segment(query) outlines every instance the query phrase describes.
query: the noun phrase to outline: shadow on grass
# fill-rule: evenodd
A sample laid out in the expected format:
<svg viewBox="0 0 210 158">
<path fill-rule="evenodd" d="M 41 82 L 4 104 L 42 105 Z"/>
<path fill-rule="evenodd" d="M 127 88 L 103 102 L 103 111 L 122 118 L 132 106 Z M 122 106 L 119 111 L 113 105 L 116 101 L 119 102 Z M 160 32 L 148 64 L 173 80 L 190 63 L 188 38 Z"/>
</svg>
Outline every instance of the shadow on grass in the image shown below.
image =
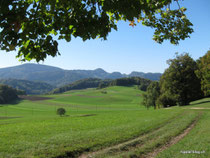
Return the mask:
<svg viewBox="0 0 210 158">
<path fill-rule="evenodd" d="M 0 116 L 0 120 L 10 119 L 21 118 L 23 117 L 13 117 L 3 116 L 5 117 Z"/>
<path fill-rule="evenodd" d="M 96 114 L 85 114 L 83 115 L 79 115 L 79 117 L 87 117 L 92 116 L 96 116 Z"/>
<path fill-rule="evenodd" d="M 0 107 L 3 107 L 9 105 L 7 104 L 14 105 L 18 104 L 24 99 L 19 99 L 21 98 L 17 99 L 12 101 L 10 101 L 6 103 L 0 104 Z"/>
<path fill-rule="evenodd" d="M 68 115 L 63 115 L 59 117 L 85 117 L 96 116 L 96 114 L 84 114 L 80 115 L 72 115 L 74 116 Z"/>
</svg>

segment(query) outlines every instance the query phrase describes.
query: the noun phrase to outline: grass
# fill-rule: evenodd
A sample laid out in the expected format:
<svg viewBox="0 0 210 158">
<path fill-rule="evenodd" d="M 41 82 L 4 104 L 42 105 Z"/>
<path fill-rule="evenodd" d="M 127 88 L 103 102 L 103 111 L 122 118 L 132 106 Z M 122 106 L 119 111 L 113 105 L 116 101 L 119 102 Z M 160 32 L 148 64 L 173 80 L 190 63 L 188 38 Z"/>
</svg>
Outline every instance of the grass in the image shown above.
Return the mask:
<svg viewBox="0 0 210 158">
<path fill-rule="evenodd" d="M 161 128 L 156 134 L 158 138 L 161 136 L 163 139 L 154 139 L 147 137 L 152 143 L 147 144 L 154 144 L 154 146 L 135 150 L 137 149 L 132 149 L 129 154 L 131 155 L 141 153 L 144 151 L 148 151 L 154 147 L 156 142 L 164 141 L 180 132 L 197 116 L 197 111 L 184 108 L 175 107 L 171 109 L 164 109 L 156 110 L 152 109 L 148 110 L 140 104 L 142 99 L 141 94 L 144 93 L 133 87 L 110 87 L 103 90 L 107 92 L 106 94 L 102 93 L 101 90 L 92 89 L 82 90 L 76 90 L 61 94 L 45 96 L 48 97 L 52 97 L 53 99 L 41 101 L 32 101 L 24 100 L 17 104 L 9 104 L 0 107 L 0 157 L 12 158 L 17 157 L 25 158 L 32 157 L 44 157 L 42 158 L 76 155 L 86 151 L 93 151 L 120 143 L 144 135 Z M 63 106 L 67 111 L 67 115 L 63 117 L 56 115 L 56 109 Z M 173 132 L 164 132 L 174 127 Z M 210 146 L 207 142 L 208 148 Z M 174 119 L 178 117 L 180 119 Z M 205 113 L 206 119 L 208 120 Z"/>
<path fill-rule="evenodd" d="M 210 157 L 210 125 L 210 109 L 193 110 L 193 109 L 190 111 L 203 111 L 203 114 L 199 120 L 197 124 L 187 136 L 178 143 L 174 145 L 170 148 L 161 153 L 156 157 L 160 158 L 165 158 L 169 157 L 174 158 L 180 158 L 184 157 L 189 158 L 205 158 Z M 204 98 L 206 99 L 199 100 L 191 103 L 191 106 L 187 107 L 188 108 L 202 107 L 203 108 L 210 108 L 210 98 Z"/>
<path fill-rule="evenodd" d="M 94 155 L 94 157 L 140 157 L 152 151 L 158 146 L 162 145 L 166 143 L 166 141 L 175 136 L 184 130 L 198 115 L 198 113 L 194 111 L 185 111 L 185 112 L 177 117 L 174 118 L 169 120 L 162 125 L 157 128 L 147 132 L 136 139 L 132 141 L 128 141 L 128 143 L 124 143 L 114 147 L 108 150 L 105 151 L 107 152 L 102 152 Z M 179 125 L 181 121 L 182 123 L 183 124 Z"/>
</svg>

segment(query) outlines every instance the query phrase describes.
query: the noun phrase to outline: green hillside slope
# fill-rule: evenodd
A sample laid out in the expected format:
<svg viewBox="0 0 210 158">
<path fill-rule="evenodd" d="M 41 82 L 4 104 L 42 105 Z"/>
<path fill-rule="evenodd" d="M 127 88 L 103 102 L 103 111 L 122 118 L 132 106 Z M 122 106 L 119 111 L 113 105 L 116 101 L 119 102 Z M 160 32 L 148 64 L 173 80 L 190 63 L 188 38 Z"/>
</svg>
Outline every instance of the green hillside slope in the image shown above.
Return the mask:
<svg viewBox="0 0 210 158">
<path fill-rule="evenodd" d="M 142 99 L 141 94 L 144 93 L 135 86 L 126 87 L 118 86 L 113 86 L 102 89 L 96 89 L 74 90 L 59 94 L 52 95 L 32 96 L 28 97 L 28 100 L 23 100 L 19 103 L 15 104 L 7 104 L 0 107 L 0 141 L 0 157 L 20 158 L 36 157 L 41 158 L 64 157 L 78 157 L 86 152 L 96 151 L 108 147 L 112 150 L 102 153 L 93 157 L 139 157 L 152 151 L 156 148 L 162 145 L 175 136 L 183 132 L 200 115 L 199 124 L 199 128 L 195 128 L 195 133 L 199 133 L 201 128 L 204 136 L 208 139 L 208 127 L 202 124 L 208 123 L 210 111 L 206 109 L 194 110 L 193 107 L 201 107 L 210 108 L 209 99 L 194 102 L 190 107 L 175 107 L 167 109 L 161 109 L 157 110 L 151 109 L 147 110 L 141 103 Z M 199 135 L 194 139 L 190 139 L 193 149 L 199 149 Z M 67 112 L 65 116 L 61 117 L 56 114 L 56 110 L 61 107 L 65 108 Z M 210 155 L 208 151 L 210 145 L 209 141 L 205 141 L 205 146 L 206 154 L 202 156 L 209 157 Z M 174 150 L 162 156 L 164 158 L 173 156 L 178 151 Z M 123 146 L 116 149 L 112 147 L 121 143 L 128 142 Z M 205 115 L 201 114 L 205 111 Z"/>
</svg>

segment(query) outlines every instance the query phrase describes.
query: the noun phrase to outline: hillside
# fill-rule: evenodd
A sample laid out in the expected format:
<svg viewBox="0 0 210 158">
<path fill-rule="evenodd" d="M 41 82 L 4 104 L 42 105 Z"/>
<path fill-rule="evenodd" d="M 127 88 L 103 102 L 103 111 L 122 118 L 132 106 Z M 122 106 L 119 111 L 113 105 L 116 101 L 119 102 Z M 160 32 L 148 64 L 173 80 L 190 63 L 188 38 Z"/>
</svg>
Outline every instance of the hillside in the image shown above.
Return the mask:
<svg viewBox="0 0 210 158">
<path fill-rule="evenodd" d="M 49 93 L 54 94 L 61 93 L 71 90 L 75 90 L 82 89 L 91 88 L 95 88 L 99 86 L 99 84 L 103 82 L 103 80 L 95 78 L 89 78 L 87 79 L 83 79 L 79 80 L 67 85 L 63 86 L 59 88 L 54 89 L 52 92 Z"/>
<path fill-rule="evenodd" d="M 0 82 L 2 84 L 8 85 L 16 89 L 22 90 L 26 92 L 26 94 L 42 94 L 46 93 L 50 91 L 54 88 L 56 88 L 51 85 L 46 83 L 30 81 L 26 80 L 10 79 L 1 79 Z"/>
<path fill-rule="evenodd" d="M 89 78 L 110 79 L 115 79 L 125 77 L 130 77 L 134 76 L 146 78 L 152 80 L 159 80 L 159 79 L 161 75 L 160 73 L 149 73 L 137 72 L 133 72 L 129 74 L 123 74 L 119 72 L 115 72 L 109 73 L 100 68 L 93 70 L 66 70 L 59 68 L 51 66 L 44 65 L 38 64 L 22 64 L 24 65 L 14 66 L 15 67 L 1 68 L 0 71 L 0 79 L 6 79 L 10 78 L 17 79 L 35 81 L 45 82 L 54 86 L 59 87 L 73 82 L 82 79 Z"/>
<path fill-rule="evenodd" d="M 155 110 L 152 108 L 148 110 L 141 104 L 143 91 L 138 90 L 136 86 L 112 86 L 104 89 L 86 89 L 69 91 L 63 94 L 36 96 L 30 96 L 25 100 L 21 100 L 15 104 L 0 105 L 0 122 L 1 126 L 0 145 L 1 150 L 0 155 L 1 158 L 15 158 L 19 157 L 23 158 L 34 157 L 40 158 L 65 157 L 76 157 L 80 158 L 85 157 L 148 157 L 155 151 L 162 151 L 157 158 L 183 158 L 184 154 L 179 151 L 190 151 L 193 149 L 200 151 L 208 151 L 210 146 L 209 140 L 208 142 L 210 127 L 206 125 L 210 124 L 210 97 L 192 102 L 190 106 L 180 107 L 174 107 Z M 63 107 L 66 111 L 66 115 L 62 118 L 56 114 L 56 109 Z M 210 153 L 206 152 L 194 157 L 199 157 L 206 158 L 210 157 Z M 175 142 L 172 147 L 167 145 L 171 142 Z M 188 158 L 193 157 L 189 153 Z"/>
<path fill-rule="evenodd" d="M 94 78 L 82 79 L 74 82 L 70 84 L 65 85 L 61 87 L 57 88 L 50 92 L 50 94 L 54 94 L 61 93 L 72 90 L 84 89 L 89 88 L 99 88 L 99 89 L 108 87 L 113 86 L 132 86 L 137 85 L 140 90 L 145 91 L 146 91 L 146 89 L 151 82 L 151 80 L 146 79 L 138 77 L 124 77 L 126 78 L 113 79 L 109 79 L 101 80 L 103 79 Z"/>
</svg>

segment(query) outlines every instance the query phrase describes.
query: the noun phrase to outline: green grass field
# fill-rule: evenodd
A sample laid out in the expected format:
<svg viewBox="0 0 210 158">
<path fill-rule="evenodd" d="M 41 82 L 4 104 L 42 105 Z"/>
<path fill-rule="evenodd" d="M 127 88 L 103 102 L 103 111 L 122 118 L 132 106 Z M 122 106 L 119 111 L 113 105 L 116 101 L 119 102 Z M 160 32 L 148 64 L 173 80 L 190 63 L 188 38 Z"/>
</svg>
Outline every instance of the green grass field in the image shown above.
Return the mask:
<svg viewBox="0 0 210 158">
<path fill-rule="evenodd" d="M 199 117 L 198 122 L 191 132 L 179 142 L 169 148 L 158 154 L 158 157 L 164 158 L 171 157 L 182 157 L 186 156 L 191 157 L 210 157 L 210 142 L 208 139 L 210 135 L 210 128 L 205 125 L 210 123 L 210 99 L 208 98 L 194 102 L 189 106 L 155 110 L 151 109 L 147 110 L 141 103 L 142 99 L 141 94 L 144 93 L 133 87 L 110 87 L 102 90 L 92 89 L 70 91 L 62 94 L 42 96 L 52 98 L 47 100 L 36 100 L 38 101 L 23 100 L 17 103 L 0 106 L 0 158 L 11 158 L 16 157 L 23 158 L 40 157 L 44 158 L 51 157 L 77 157 L 82 154 L 103 149 L 113 146 L 112 152 L 108 151 L 100 152 L 93 157 L 128 157 L 143 156 L 152 151 L 159 146 L 163 145 L 168 141 L 181 133 L 195 120 Z M 56 109 L 63 106 L 67 111 L 66 116 L 61 117 L 56 114 Z M 199 154 L 184 154 L 180 152 L 186 150 L 190 150 L 205 151 L 205 153 Z M 121 146 L 115 146 L 121 144 Z"/>
</svg>

